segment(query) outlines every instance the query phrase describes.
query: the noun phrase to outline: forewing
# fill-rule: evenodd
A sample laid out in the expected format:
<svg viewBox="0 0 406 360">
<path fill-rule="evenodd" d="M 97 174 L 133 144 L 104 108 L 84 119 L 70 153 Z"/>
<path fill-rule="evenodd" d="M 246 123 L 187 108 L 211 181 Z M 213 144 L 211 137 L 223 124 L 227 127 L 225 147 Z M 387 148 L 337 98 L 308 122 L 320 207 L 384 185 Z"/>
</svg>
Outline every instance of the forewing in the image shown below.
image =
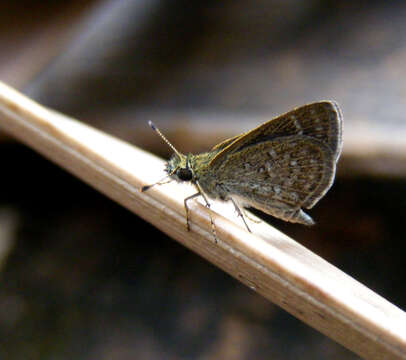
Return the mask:
<svg viewBox="0 0 406 360">
<path fill-rule="evenodd" d="M 231 138 L 227 139 L 220 143 L 214 146 L 211 150 L 212 151 L 218 151 L 223 149 L 232 143 L 237 139 L 242 136 L 241 134 L 236 136 L 235 136 Z"/>
<path fill-rule="evenodd" d="M 244 149 L 255 144 L 272 140 L 282 137 L 298 135 L 305 136 L 316 139 L 324 144 L 330 151 L 335 161 L 337 161 L 341 151 L 342 143 L 342 114 L 337 104 L 332 101 L 321 101 L 300 107 L 273 119 L 246 133 L 227 140 L 215 147 L 221 150 L 211 161 L 210 166 L 217 167 L 229 156 Z"/>
<path fill-rule="evenodd" d="M 329 148 L 322 141 L 306 136 L 281 137 L 245 147 L 242 151 L 228 155 L 222 164 L 216 171 L 216 182 L 225 188 L 228 193 L 243 199 L 245 203 L 262 210 L 266 212 L 267 207 L 272 208 L 273 203 L 280 202 L 285 204 L 294 209 L 298 209 L 302 207 L 311 208 L 329 189 L 334 179 L 335 173 L 335 159 Z"/>
</svg>

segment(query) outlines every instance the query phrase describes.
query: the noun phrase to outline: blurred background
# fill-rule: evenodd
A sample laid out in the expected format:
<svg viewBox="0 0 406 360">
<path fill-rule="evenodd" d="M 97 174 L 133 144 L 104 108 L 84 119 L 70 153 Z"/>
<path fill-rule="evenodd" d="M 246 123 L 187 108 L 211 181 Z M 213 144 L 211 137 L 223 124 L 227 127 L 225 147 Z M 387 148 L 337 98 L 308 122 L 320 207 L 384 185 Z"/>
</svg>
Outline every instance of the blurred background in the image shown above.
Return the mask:
<svg viewBox="0 0 406 360">
<path fill-rule="evenodd" d="M 311 228 L 290 224 L 268 217 L 267 221 L 398 306 L 406 308 L 405 231 L 406 186 L 406 3 L 401 1 L 331 1 L 231 0 L 220 1 L 152 0 L 90 0 L 41 1 L 20 0 L 0 2 L 0 79 L 41 103 L 167 158 L 170 151 L 146 124 L 152 119 L 182 153 L 206 151 L 219 141 L 249 129 L 296 106 L 323 99 L 337 100 L 344 112 L 344 147 L 335 185 L 310 214 L 318 224 Z M 0 131 L 0 148 L 3 163 L 0 183 L 0 359 L 174 359 L 355 359 L 359 358 L 274 305 L 20 143 Z"/>
</svg>

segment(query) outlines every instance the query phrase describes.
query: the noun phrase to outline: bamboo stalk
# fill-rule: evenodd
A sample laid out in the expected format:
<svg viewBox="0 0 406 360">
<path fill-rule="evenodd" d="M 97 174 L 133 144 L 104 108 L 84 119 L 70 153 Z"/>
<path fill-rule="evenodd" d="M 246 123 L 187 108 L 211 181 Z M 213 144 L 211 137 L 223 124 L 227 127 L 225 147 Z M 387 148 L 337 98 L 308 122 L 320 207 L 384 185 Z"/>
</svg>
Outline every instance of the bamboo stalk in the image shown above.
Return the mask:
<svg viewBox="0 0 406 360">
<path fill-rule="evenodd" d="M 191 232 L 186 231 L 183 199 L 193 193 L 193 189 L 182 184 L 172 183 L 155 187 L 144 193 L 139 191 L 142 186 L 154 182 L 163 177 L 164 161 L 144 151 L 68 117 L 43 107 L 0 82 L 0 125 L 4 130 L 133 212 L 156 226 L 167 234 L 213 263 L 254 290 L 295 316 L 366 359 L 406 359 L 406 314 L 401 310 L 293 240 L 265 223 L 249 224 L 254 233 L 248 233 L 231 208 L 215 206 L 212 215 L 216 227 L 218 242 L 213 239 L 208 210 L 200 203 L 191 201 Z"/>
</svg>

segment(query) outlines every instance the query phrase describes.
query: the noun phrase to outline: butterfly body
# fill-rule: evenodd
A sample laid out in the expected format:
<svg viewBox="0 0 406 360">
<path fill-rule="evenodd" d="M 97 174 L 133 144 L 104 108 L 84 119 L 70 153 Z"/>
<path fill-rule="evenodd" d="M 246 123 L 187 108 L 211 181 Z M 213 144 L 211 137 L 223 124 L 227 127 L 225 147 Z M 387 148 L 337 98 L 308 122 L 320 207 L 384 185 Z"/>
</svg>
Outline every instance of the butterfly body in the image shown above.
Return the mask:
<svg viewBox="0 0 406 360">
<path fill-rule="evenodd" d="M 253 130 L 218 144 L 209 152 L 197 155 L 190 154 L 181 156 L 174 154 L 166 168 L 169 175 L 179 181 L 190 181 L 195 184 L 199 184 L 202 191 L 210 198 L 225 200 L 233 199 L 235 203 L 244 207 L 249 206 L 287 221 L 310 225 L 314 222 L 301 208 L 312 208 L 332 185 L 335 173 L 335 165 L 341 150 L 341 112 L 335 102 L 325 101 L 301 107 L 267 122 Z"/>
<path fill-rule="evenodd" d="M 321 101 L 300 107 L 267 122 L 250 131 L 226 140 L 215 146 L 208 152 L 196 155 L 190 154 L 184 155 L 180 153 L 160 134 L 176 152 L 167 163 L 166 171 L 173 180 L 190 182 L 197 187 L 198 193 L 185 200 L 185 207 L 188 212 L 187 201 L 195 196 L 202 195 L 208 205 L 207 197 L 224 201 L 231 200 L 242 217 L 239 207 L 252 207 L 286 221 L 310 225 L 314 223 L 311 217 L 304 212 L 301 208 L 312 208 L 326 193 L 334 181 L 336 164 L 341 152 L 342 142 L 342 116 L 338 105 L 332 101 Z"/>
</svg>

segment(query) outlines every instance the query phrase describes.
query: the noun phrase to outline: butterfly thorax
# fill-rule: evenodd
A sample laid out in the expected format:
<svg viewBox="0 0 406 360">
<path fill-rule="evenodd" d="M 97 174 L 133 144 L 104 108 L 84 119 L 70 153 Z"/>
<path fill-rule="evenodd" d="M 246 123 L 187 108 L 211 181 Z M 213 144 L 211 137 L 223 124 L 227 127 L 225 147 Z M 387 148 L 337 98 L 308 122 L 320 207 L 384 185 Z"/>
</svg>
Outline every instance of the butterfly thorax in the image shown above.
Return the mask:
<svg viewBox="0 0 406 360">
<path fill-rule="evenodd" d="M 166 171 L 170 177 L 177 181 L 183 182 L 188 181 L 195 183 L 199 181 L 201 177 L 205 178 L 209 171 L 209 164 L 212 158 L 216 155 L 216 151 L 212 152 L 209 152 L 196 155 L 190 154 L 185 155 L 181 154 L 174 154 L 171 158 L 167 163 L 166 167 Z"/>
</svg>

